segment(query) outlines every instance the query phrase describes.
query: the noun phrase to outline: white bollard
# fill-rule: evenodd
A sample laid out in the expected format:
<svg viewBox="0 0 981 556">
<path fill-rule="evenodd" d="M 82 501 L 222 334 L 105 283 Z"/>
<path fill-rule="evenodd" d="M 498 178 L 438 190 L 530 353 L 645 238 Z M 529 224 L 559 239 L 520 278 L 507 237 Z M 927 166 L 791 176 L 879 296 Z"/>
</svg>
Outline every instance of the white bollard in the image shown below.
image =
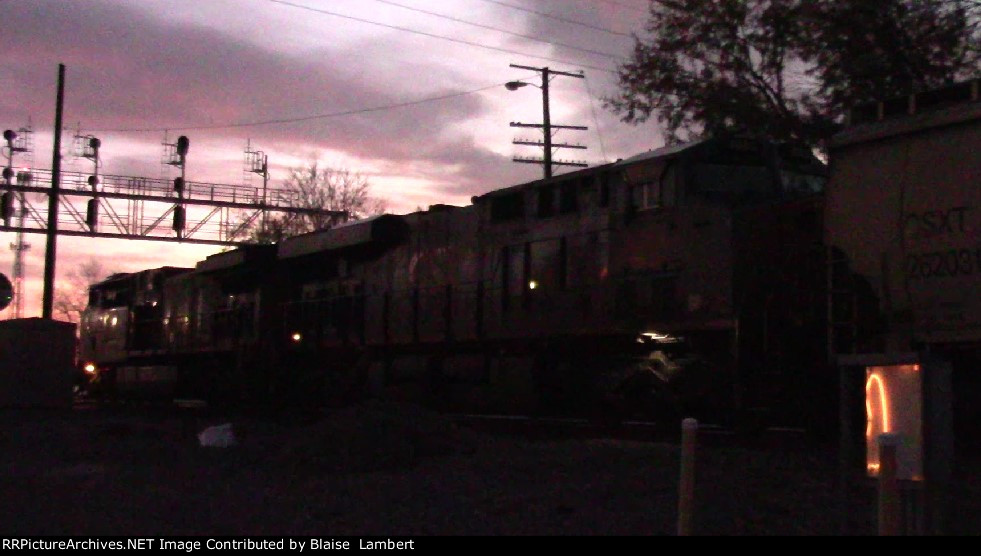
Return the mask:
<svg viewBox="0 0 981 556">
<path fill-rule="evenodd" d="M 879 456 L 879 469 L 878 522 L 879 536 L 896 536 L 900 534 L 900 521 L 901 506 L 897 472 L 897 449 L 901 442 L 901 435 L 897 433 L 883 433 L 877 437 Z"/>
<path fill-rule="evenodd" d="M 696 419 L 687 418 L 682 421 L 681 458 L 681 465 L 679 487 L 678 516 L 678 536 L 690 536 L 692 532 L 692 527 L 694 507 L 695 457 L 697 438 L 698 423 Z"/>
</svg>

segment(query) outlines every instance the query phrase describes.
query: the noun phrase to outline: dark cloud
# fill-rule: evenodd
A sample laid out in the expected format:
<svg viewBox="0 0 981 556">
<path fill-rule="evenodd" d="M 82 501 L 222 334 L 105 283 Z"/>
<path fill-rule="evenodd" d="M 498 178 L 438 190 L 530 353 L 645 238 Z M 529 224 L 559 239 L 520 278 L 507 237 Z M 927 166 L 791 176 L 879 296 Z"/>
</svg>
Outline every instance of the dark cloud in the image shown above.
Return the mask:
<svg viewBox="0 0 981 556">
<path fill-rule="evenodd" d="M 18 86 L 11 89 L 0 113 L 2 121 L 17 121 L 23 113 L 50 114 L 56 63 L 63 62 L 68 65 L 66 122 L 81 121 L 84 129 L 206 125 L 333 112 L 398 103 L 455 92 L 466 87 L 466 79 L 451 70 L 406 57 L 393 64 L 392 55 L 405 48 L 392 35 L 338 49 L 285 54 L 209 28 L 166 23 L 127 5 L 107 2 L 12 4 L 0 45 L 5 54 L 0 67 Z M 193 138 L 215 139 L 250 136 L 265 144 L 314 146 L 346 152 L 350 157 L 402 163 L 452 163 L 468 184 L 478 175 L 468 170 L 466 162 L 473 156 L 457 150 L 468 145 L 464 133 L 450 129 L 454 124 L 481 114 L 487 108 L 479 95 L 469 95 L 426 104 L 373 113 L 237 130 L 225 129 L 187 132 Z M 129 134 L 130 139 L 156 142 L 160 136 Z M 112 142 L 107 140 L 103 151 L 112 158 Z M 145 166 L 134 160 L 121 160 L 128 167 Z M 110 137 L 121 136 L 120 132 L 105 132 Z M 485 161 L 487 152 L 476 156 Z"/>
</svg>

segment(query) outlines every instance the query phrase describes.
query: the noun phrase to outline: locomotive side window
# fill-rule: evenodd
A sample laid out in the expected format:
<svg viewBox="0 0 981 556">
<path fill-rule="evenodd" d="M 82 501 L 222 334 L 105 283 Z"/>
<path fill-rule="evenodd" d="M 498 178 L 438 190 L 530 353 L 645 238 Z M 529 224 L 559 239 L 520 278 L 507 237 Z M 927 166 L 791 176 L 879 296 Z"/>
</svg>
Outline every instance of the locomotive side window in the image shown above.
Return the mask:
<svg viewBox="0 0 981 556">
<path fill-rule="evenodd" d="M 565 214 L 577 212 L 578 208 L 577 191 L 576 187 L 577 183 L 574 181 L 569 181 L 561 185 L 560 190 L 560 204 L 559 211 L 561 214 Z"/>
<path fill-rule="evenodd" d="M 694 167 L 694 182 L 699 193 L 706 200 L 726 203 L 759 200 L 773 197 L 775 192 L 771 170 L 764 166 L 748 166 L 717 164 L 700 164 Z"/>
<path fill-rule="evenodd" d="M 786 192 L 792 194 L 811 194 L 823 192 L 827 179 L 822 176 L 805 174 L 781 170 L 780 174 L 783 187 Z"/>
<path fill-rule="evenodd" d="M 677 318 L 680 306 L 677 291 L 677 274 L 658 274 L 651 277 L 650 304 L 652 315 L 655 319 L 666 320 Z"/>
<path fill-rule="evenodd" d="M 638 210 L 653 209 L 676 206 L 678 202 L 678 190 L 679 172 L 676 164 L 671 164 L 657 177 L 640 183 L 634 186 L 631 191 L 633 204 Z"/>
<path fill-rule="evenodd" d="M 520 219 L 524 216 L 524 206 L 523 197 L 521 191 L 509 194 L 491 198 L 491 220 L 494 222 L 502 222 Z"/>
<path fill-rule="evenodd" d="M 648 209 L 657 207 L 657 200 L 659 193 L 656 182 L 650 181 L 633 186 L 631 192 L 632 203 L 635 208 L 639 210 Z"/>
<path fill-rule="evenodd" d="M 546 291 L 563 288 L 566 281 L 564 274 L 565 270 L 564 253 L 563 247 L 565 243 L 563 239 L 549 239 L 551 240 L 538 241 L 530 244 L 530 271 L 527 280 L 528 285 L 534 282 L 534 289 L 541 289 Z"/>
<path fill-rule="evenodd" d="M 599 192 L 598 199 L 599 197 L 598 205 L 603 208 L 608 207 L 610 203 L 610 175 L 606 172 L 604 172 L 599 175 Z"/>
<path fill-rule="evenodd" d="M 555 211 L 555 188 L 551 184 L 540 188 L 537 192 L 537 217 L 542 218 L 549 217 L 553 215 Z"/>
</svg>

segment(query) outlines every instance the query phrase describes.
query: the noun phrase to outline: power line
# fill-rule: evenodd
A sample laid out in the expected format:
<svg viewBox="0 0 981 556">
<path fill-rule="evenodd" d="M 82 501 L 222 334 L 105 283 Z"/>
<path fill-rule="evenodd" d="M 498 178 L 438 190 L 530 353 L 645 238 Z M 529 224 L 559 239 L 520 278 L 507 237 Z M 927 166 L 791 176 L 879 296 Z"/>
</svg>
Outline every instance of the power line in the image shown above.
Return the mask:
<svg viewBox="0 0 981 556">
<path fill-rule="evenodd" d="M 579 68 L 591 69 L 616 75 L 616 71 L 596 66 L 586 65 L 579 62 L 529 54 L 513 50 L 440 35 L 365 19 L 293 3 L 282 0 L 267 0 L 273 3 L 350 20 L 391 29 L 476 47 L 515 55 L 551 61 L 569 65 Z"/>
<path fill-rule="evenodd" d="M 637 6 L 628 4 L 614 0 L 598 0 L 608 4 L 639 12 L 646 13 L 649 11 L 645 8 L 641 8 Z"/>
<path fill-rule="evenodd" d="M 599 31 L 618 36 L 631 38 L 630 34 L 617 31 L 611 29 L 590 24 L 575 20 L 569 19 L 551 14 L 496 0 L 478 0 L 480 1 L 493 4 L 498 5 L 516 10 L 534 14 L 543 17 Z"/>
<path fill-rule="evenodd" d="M 292 123 L 382 111 L 460 97 L 480 92 L 505 85 L 505 83 L 498 83 L 475 89 L 399 103 L 306 116 L 271 119 L 252 122 L 237 122 L 233 123 L 183 126 L 173 126 L 149 128 L 107 128 L 86 130 L 92 132 L 157 132 L 175 130 L 200 130 L 236 128 L 278 124 Z M 534 76 L 530 76 L 523 79 L 527 79 Z"/>
<path fill-rule="evenodd" d="M 599 140 L 600 144 L 601 152 L 604 161 L 608 162 L 605 144 L 597 116 L 593 96 L 589 84 L 588 78 L 584 76 L 584 84 L 586 88 L 587 95 L 589 98 L 590 108 Z"/>
<path fill-rule="evenodd" d="M 388 0 L 374 0 L 377 2 L 436 17 L 480 28 L 503 33 L 508 35 L 526 39 L 596 55 L 605 57 L 616 60 L 622 59 L 624 57 L 606 52 L 579 47 L 572 45 L 538 38 L 533 36 L 514 32 L 489 25 L 468 21 L 451 16 L 405 5 Z"/>
</svg>

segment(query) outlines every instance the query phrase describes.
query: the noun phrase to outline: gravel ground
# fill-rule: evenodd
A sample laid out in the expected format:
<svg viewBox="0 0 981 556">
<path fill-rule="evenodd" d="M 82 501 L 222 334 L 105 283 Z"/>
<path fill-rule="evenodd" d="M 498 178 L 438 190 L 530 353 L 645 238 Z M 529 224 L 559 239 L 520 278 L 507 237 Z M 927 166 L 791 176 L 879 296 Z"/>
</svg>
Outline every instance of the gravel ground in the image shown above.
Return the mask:
<svg viewBox="0 0 981 556">
<path fill-rule="evenodd" d="M 201 413 L 132 409 L 59 412 L 3 412 L 0 427 L 0 535 L 488 535 L 611 535 L 674 534 L 679 448 L 669 444 L 607 440 L 534 441 L 481 434 L 454 425 L 443 418 L 412 407 L 372 405 L 314 418 L 233 420 L 240 445 L 232 448 L 201 448 L 195 436 L 203 427 L 224 421 Z M 706 447 L 698 452 L 696 533 L 720 535 L 836 535 L 835 451 L 817 447 L 761 450 Z M 857 521 L 871 528 L 870 519 Z"/>
</svg>

